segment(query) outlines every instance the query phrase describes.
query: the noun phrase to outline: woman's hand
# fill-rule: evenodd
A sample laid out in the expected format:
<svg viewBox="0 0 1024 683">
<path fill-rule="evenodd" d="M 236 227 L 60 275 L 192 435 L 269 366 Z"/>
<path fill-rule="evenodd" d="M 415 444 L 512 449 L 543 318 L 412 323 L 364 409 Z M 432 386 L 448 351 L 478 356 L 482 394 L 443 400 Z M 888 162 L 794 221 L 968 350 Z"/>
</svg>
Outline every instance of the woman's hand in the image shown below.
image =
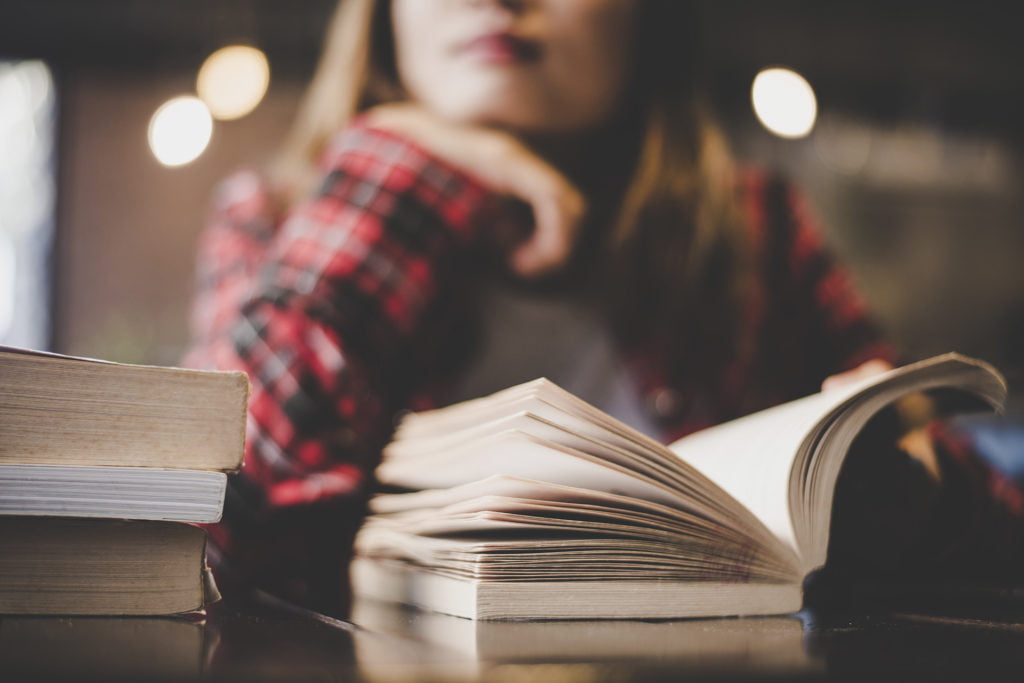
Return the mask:
<svg viewBox="0 0 1024 683">
<path fill-rule="evenodd" d="M 481 180 L 495 192 L 523 201 L 533 210 L 534 226 L 532 234 L 514 247 L 510 256 L 510 265 L 514 271 L 523 276 L 537 276 L 551 271 L 565 264 L 569 257 L 585 210 L 583 197 L 564 175 L 508 133 L 479 126 L 453 123 L 440 119 L 415 104 L 388 104 L 373 108 L 365 115 L 368 125 L 401 134 L 435 155 Z"/>
<path fill-rule="evenodd" d="M 918 554 L 932 518 L 932 512 L 942 486 L 942 473 L 931 438 L 926 427 L 935 414 L 934 401 L 925 393 L 912 393 L 901 398 L 872 418 L 852 445 L 837 484 L 834 501 L 830 561 L 854 573 L 885 574 L 916 567 L 922 559 Z M 831 376 L 823 384 L 823 390 L 838 388 L 892 369 L 890 362 L 875 359 L 847 372 Z"/>
<path fill-rule="evenodd" d="M 868 361 L 853 369 L 827 377 L 822 383 L 822 391 L 828 391 L 846 386 L 866 378 L 877 375 L 892 369 L 892 364 L 885 360 L 876 358 Z"/>
<path fill-rule="evenodd" d="M 935 407 L 932 400 L 924 393 L 914 393 L 901 398 L 893 405 L 901 433 L 896 444 L 901 451 L 918 461 L 937 484 L 941 482 L 941 472 L 930 437 L 925 428 L 935 415 Z M 892 364 L 882 359 L 872 359 L 851 370 L 828 377 L 822 382 L 822 392 L 840 388 L 892 369 Z"/>
</svg>

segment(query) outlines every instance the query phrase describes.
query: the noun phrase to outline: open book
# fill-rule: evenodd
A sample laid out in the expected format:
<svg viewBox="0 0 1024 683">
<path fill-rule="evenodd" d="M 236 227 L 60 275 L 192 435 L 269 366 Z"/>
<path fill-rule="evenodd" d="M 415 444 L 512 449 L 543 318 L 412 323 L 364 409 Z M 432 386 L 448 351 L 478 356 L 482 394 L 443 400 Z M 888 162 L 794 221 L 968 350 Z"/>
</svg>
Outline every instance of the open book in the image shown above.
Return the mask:
<svg viewBox="0 0 1024 683">
<path fill-rule="evenodd" d="M 357 538 L 352 571 L 353 591 L 365 597 L 410 604 L 458 616 L 482 619 L 662 618 L 788 613 L 800 610 L 804 577 L 826 563 L 834 488 L 847 450 L 872 416 L 904 395 L 929 390 L 955 390 L 1000 409 L 1006 399 L 1006 381 L 989 364 L 951 353 L 766 410 L 686 437 L 667 447 L 624 425 L 544 379 L 442 409 L 406 416 L 376 473 L 381 484 L 405 491 L 374 497 L 370 516 Z"/>
</svg>

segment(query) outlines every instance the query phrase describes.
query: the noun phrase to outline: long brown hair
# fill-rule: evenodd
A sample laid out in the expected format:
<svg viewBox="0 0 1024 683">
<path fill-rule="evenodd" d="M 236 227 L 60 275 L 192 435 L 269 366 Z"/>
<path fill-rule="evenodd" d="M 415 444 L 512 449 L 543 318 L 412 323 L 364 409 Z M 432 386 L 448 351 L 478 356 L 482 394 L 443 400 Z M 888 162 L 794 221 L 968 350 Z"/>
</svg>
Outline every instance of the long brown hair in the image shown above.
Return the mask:
<svg viewBox="0 0 1024 683">
<path fill-rule="evenodd" d="M 613 219 L 602 232 L 602 286 L 620 336 L 626 344 L 662 333 L 672 343 L 686 343 L 674 357 L 700 359 L 698 363 L 679 363 L 672 371 L 690 380 L 709 379 L 735 351 L 742 300 L 749 281 L 747 249 L 732 160 L 726 141 L 714 121 L 703 96 L 700 18 L 693 3 L 682 0 L 640 0 L 630 107 L 638 113 L 640 130 L 634 150 L 608 164 L 626 164 L 631 170 Z M 389 0 L 341 0 L 329 27 L 321 60 L 271 174 L 276 186 L 292 197 L 313 186 L 315 162 L 330 137 L 368 107 L 405 98 L 395 63 Z"/>
</svg>

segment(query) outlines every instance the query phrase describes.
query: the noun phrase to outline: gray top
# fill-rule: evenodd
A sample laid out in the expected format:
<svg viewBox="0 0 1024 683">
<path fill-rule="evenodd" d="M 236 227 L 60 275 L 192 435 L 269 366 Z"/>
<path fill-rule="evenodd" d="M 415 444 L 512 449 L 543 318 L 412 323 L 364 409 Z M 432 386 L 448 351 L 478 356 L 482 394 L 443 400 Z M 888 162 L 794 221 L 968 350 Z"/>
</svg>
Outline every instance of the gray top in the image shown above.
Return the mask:
<svg viewBox="0 0 1024 683">
<path fill-rule="evenodd" d="M 607 322 L 594 311 L 576 298 L 568 295 L 536 294 L 501 284 L 490 284 L 482 294 L 482 331 L 481 348 L 454 387 L 453 402 L 479 397 L 539 377 L 545 377 L 612 416 L 654 438 L 659 438 L 659 429 L 645 409 L 635 384 L 616 347 Z"/>
</svg>

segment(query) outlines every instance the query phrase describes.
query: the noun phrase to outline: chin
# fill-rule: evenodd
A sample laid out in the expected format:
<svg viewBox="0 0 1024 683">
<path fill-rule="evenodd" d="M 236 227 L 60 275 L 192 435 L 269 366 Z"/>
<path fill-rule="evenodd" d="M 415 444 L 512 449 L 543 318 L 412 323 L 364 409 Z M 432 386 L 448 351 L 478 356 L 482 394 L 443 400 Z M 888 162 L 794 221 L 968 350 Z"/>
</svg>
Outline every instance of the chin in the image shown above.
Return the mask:
<svg viewBox="0 0 1024 683">
<path fill-rule="evenodd" d="M 577 132 L 589 128 L 586 122 L 575 122 L 558 116 L 539 114 L 533 110 L 525 110 L 520 107 L 500 107 L 488 106 L 471 109 L 459 109 L 451 108 L 447 111 L 436 111 L 439 115 L 449 120 L 465 124 L 480 125 L 503 130 L 516 134 L 532 135 L 563 134 Z"/>
<path fill-rule="evenodd" d="M 483 78 L 483 82 L 463 83 L 462 87 L 438 93 L 429 104 L 436 114 L 446 119 L 462 123 L 485 125 L 514 132 L 533 133 L 553 132 L 572 128 L 565 125 L 558 107 L 552 106 L 550 99 L 534 89 L 508 87 L 508 83 L 497 83 Z"/>
</svg>

